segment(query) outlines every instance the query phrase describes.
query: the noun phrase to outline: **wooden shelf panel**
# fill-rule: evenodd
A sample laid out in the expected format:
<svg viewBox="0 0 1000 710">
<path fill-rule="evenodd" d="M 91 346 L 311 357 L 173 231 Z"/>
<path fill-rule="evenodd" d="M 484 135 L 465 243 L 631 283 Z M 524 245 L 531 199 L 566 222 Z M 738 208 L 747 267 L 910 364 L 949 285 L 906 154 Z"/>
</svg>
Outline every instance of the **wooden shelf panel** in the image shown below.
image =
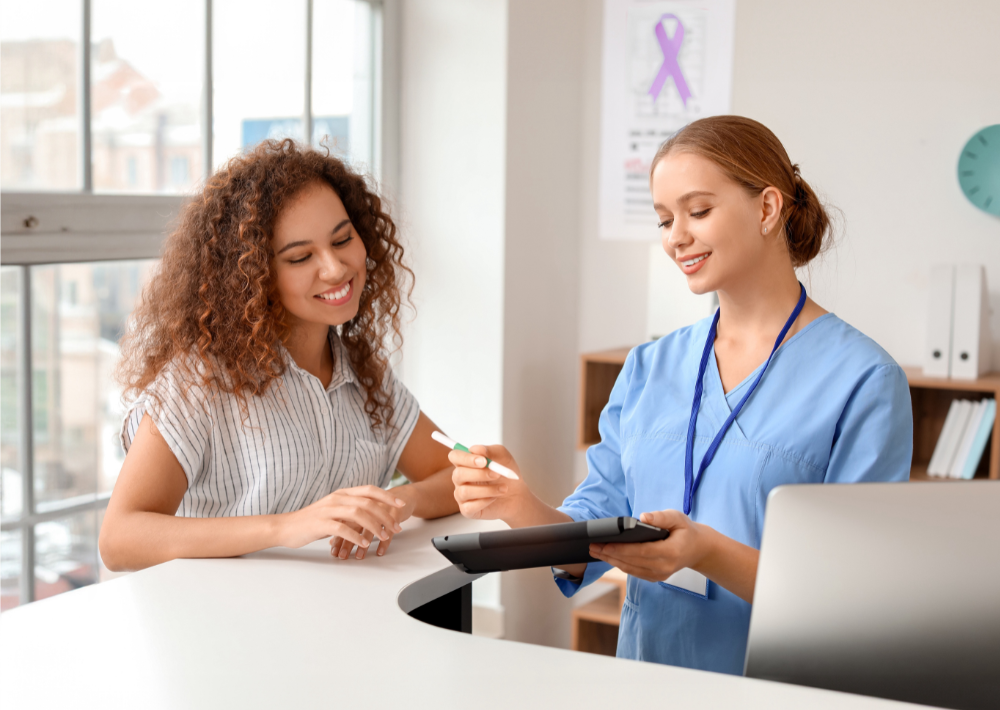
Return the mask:
<svg viewBox="0 0 1000 710">
<path fill-rule="evenodd" d="M 609 398 L 614 385 L 620 373 L 630 348 L 623 348 L 584 355 L 581 358 L 581 380 L 578 433 L 578 448 L 583 449 L 600 441 L 599 426 L 599 417 Z"/>
<path fill-rule="evenodd" d="M 610 625 L 619 625 L 621 612 L 620 596 L 618 590 L 614 590 L 589 603 L 573 610 L 572 614 L 574 619 L 587 620 Z"/>
<path fill-rule="evenodd" d="M 966 480 L 948 477 L 932 475 L 927 474 L 927 464 L 914 464 L 911 468 L 909 481 L 914 482 L 953 482 Z M 974 480 L 982 480 L 988 478 L 988 462 L 986 453 L 985 453 L 974 476 Z"/>
<path fill-rule="evenodd" d="M 975 380 L 968 380 L 952 378 L 929 377 L 924 375 L 922 368 L 914 366 L 904 366 L 903 368 L 911 387 L 969 392 L 989 393 L 995 397 L 1000 391 L 1000 373 L 988 373 Z"/>
<path fill-rule="evenodd" d="M 622 604 L 624 597 L 624 585 L 620 585 L 614 580 L 617 587 L 595 600 L 573 610 L 571 616 L 571 648 L 578 651 L 615 656 Z"/>
</svg>

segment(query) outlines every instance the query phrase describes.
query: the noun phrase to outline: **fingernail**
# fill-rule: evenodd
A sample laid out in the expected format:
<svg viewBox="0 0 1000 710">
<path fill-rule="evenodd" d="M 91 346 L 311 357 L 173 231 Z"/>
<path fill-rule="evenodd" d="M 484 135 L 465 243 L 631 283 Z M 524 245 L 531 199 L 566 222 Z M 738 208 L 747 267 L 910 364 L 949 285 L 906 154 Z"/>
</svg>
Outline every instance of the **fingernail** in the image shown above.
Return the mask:
<svg viewBox="0 0 1000 710">
<path fill-rule="evenodd" d="M 480 467 L 485 467 L 487 463 L 485 458 L 481 456 L 477 456 L 475 460 L 475 465 L 479 466 Z"/>
<path fill-rule="evenodd" d="M 395 500 L 396 505 L 400 507 L 404 507 L 406 504 L 404 500 L 397 498 Z"/>
<path fill-rule="evenodd" d="M 383 556 L 384 552 L 384 550 L 380 548 L 377 552 L 378 557 L 379 556 Z"/>
<path fill-rule="evenodd" d="M 357 559 L 363 559 L 365 555 L 365 551 L 363 550 L 359 550 L 356 556 Z"/>
<path fill-rule="evenodd" d="M 365 548 L 369 547 L 370 543 L 368 540 L 363 540 L 361 546 Z"/>
<path fill-rule="evenodd" d="M 490 479 L 497 479 L 501 477 L 498 473 L 492 471 L 488 471 L 488 475 Z"/>
<path fill-rule="evenodd" d="M 396 532 L 397 533 L 402 531 L 402 529 L 401 525 L 397 524 L 394 527 L 394 532 Z"/>
<path fill-rule="evenodd" d="M 508 491 L 508 487 L 505 485 L 501 485 L 499 488 L 499 493 L 504 494 Z"/>
</svg>

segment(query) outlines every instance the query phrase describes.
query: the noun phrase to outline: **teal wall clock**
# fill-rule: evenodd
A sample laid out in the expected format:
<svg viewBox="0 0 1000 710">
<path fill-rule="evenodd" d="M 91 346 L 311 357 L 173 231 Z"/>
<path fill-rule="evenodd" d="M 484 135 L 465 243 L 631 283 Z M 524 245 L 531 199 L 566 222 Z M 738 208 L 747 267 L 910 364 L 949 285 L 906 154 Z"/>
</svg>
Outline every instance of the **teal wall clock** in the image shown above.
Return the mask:
<svg viewBox="0 0 1000 710">
<path fill-rule="evenodd" d="M 962 150 L 958 163 L 958 178 L 962 191 L 972 204 L 990 214 L 1000 217 L 1000 123 L 983 128 L 970 138 Z"/>
</svg>

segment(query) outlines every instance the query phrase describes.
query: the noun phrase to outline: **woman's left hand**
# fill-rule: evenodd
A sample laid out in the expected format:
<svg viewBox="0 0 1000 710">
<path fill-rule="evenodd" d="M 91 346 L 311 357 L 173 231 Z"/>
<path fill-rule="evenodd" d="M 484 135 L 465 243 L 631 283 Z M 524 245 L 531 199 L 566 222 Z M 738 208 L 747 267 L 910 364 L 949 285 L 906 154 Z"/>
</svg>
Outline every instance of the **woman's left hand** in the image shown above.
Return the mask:
<svg viewBox="0 0 1000 710">
<path fill-rule="evenodd" d="M 664 540 L 645 543 L 618 543 L 596 544 L 590 546 L 590 554 L 594 557 L 608 563 L 632 576 L 653 582 L 664 581 L 676 572 L 684 568 L 696 569 L 710 552 L 711 536 L 705 527 L 692 521 L 688 516 L 677 510 L 666 510 L 640 514 L 640 522 L 671 531 L 669 537 Z"/>
<path fill-rule="evenodd" d="M 405 501 L 406 505 L 398 509 L 394 514 L 397 523 L 400 524 L 412 516 L 417 502 L 412 494 L 411 485 L 402 486 L 392 489 L 394 494 L 400 499 Z M 331 555 L 335 558 L 346 560 L 350 555 L 355 546 L 352 542 L 345 540 L 339 536 L 335 536 L 330 539 Z M 379 540 L 376 555 L 383 556 L 386 552 L 393 538 L 393 531 L 387 530 L 389 537 L 385 540 Z M 359 560 L 363 559 L 370 548 L 365 548 L 358 546 L 354 557 Z M 369 531 L 364 531 L 363 536 L 370 544 L 375 536 Z M 360 527 L 355 527 L 356 531 L 361 531 Z"/>
</svg>

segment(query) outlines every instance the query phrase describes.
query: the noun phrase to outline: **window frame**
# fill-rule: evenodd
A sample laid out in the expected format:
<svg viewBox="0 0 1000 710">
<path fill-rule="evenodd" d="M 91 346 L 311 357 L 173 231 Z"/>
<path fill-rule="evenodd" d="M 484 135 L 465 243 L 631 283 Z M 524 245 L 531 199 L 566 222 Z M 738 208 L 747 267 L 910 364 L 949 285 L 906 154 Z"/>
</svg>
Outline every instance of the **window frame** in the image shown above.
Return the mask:
<svg viewBox="0 0 1000 710">
<path fill-rule="evenodd" d="M 21 531 L 20 584 L 18 606 L 35 601 L 35 525 L 49 521 L 106 507 L 111 493 L 95 493 L 38 506 L 34 494 L 34 445 L 32 392 L 31 267 L 36 265 L 158 258 L 162 245 L 188 197 L 184 195 L 94 194 L 93 187 L 91 112 L 91 0 L 80 0 L 82 13 L 79 41 L 79 168 L 82 178 L 80 191 L 50 192 L 3 190 L 0 194 L 0 235 L 3 241 L 0 265 L 18 268 L 18 418 L 22 504 L 20 515 L 0 520 L 0 531 Z M 371 6 L 370 40 L 373 81 L 370 106 L 372 145 L 371 166 L 377 183 L 394 184 L 397 170 L 398 130 L 398 0 L 358 0 Z M 203 96 L 200 119 L 202 130 L 203 178 L 213 173 L 213 0 L 205 0 Z M 303 135 L 312 143 L 313 0 L 302 0 L 306 6 Z"/>
</svg>

